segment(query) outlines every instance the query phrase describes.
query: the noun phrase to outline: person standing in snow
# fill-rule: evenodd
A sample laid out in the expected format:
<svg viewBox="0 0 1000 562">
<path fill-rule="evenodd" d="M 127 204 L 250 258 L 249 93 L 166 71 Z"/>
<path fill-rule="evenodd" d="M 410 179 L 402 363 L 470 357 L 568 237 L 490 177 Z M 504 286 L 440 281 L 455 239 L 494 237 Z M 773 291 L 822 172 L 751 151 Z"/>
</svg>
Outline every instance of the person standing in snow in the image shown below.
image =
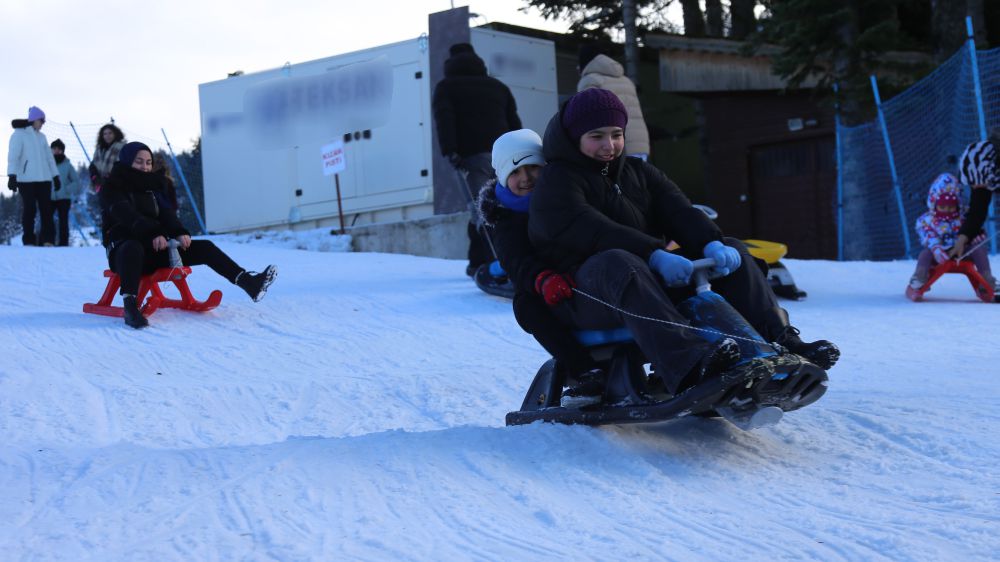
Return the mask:
<svg viewBox="0 0 1000 562">
<path fill-rule="evenodd" d="M 79 193 L 81 185 L 79 181 L 79 177 L 73 165 L 65 156 L 65 145 L 59 138 L 52 142 L 50 146 L 60 177 L 61 189 L 53 185 L 52 200 L 53 213 L 58 216 L 58 246 L 69 246 L 69 213 L 73 200 Z"/>
<path fill-rule="evenodd" d="M 433 94 L 432 105 L 440 149 L 458 173 L 465 176 L 471 202 L 478 189 L 493 177 L 490 151 L 494 140 L 504 133 L 522 128 L 515 100 L 509 88 L 497 79 L 488 76 L 485 64 L 469 43 L 458 43 L 450 47 L 450 57 L 445 61 L 444 70 L 445 77 L 436 86 Z M 469 240 L 467 275 L 473 276 L 480 265 L 488 263 L 494 259 L 488 241 L 478 227 L 478 215 L 473 201 L 470 205 L 471 215 L 467 229 Z"/>
<path fill-rule="evenodd" d="M 515 290 L 512 306 L 515 318 L 522 329 L 533 336 L 543 348 L 553 356 L 564 373 L 582 381 L 601 381 L 600 372 L 587 349 L 578 342 L 566 325 L 560 322 L 551 309 L 571 294 L 563 276 L 553 270 L 539 259 L 528 237 L 528 207 L 536 179 L 545 163 L 540 136 L 529 128 L 505 133 L 494 142 L 492 153 L 492 165 L 496 171 L 496 177 L 481 188 L 478 198 L 478 208 L 484 227 L 491 232 L 500 263 L 513 283 Z M 594 390 L 598 395 L 604 388 L 601 384 Z"/>
<path fill-rule="evenodd" d="M 636 158 L 624 157 L 624 130 L 629 116 L 623 103 L 609 90 L 589 88 L 571 97 L 549 122 L 544 139 L 545 165 L 531 197 L 528 224 L 529 236 L 541 259 L 562 273 L 566 283 L 604 302 L 570 294 L 552 310 L 566 324 L 583 329 L 629 328 L 642 352 L 654 363 L 668 390 L 674 394 L 720 376 L 740 360 L 739 345 L 730 337 L 711 343 L 696 331 L 682 328 L 690 323 L 673 305 L 694 293 L 688 285 L 693 271 L 692 259 L 713 258 L 717 264 L 712 289 L 728 301 L 767 341 L 775 342 L 827 370 L 839 359 L 839 349 L 829 341 L 803 342 L 779 305 L 763 274 L 739 239 L 725 238 L 719 228 L 656 168 Z M 621 309 L 671 323 L 653 322 L 622 313 Z M 665 248 L 670 239 L 681 246 L 675 253 Z"/>
<path fill-rule="evenodd" d="M 577 88 L 578 92 L 591 88 L 598 88 L 611 91 L 620 99 L 627 109 L 628 121 L 625 133 L 625 154 L 647 161 L 650 151 L 650 138 L 643 115 L 635 84 L 625 75 L 623 67 L 593 43 L 586 43 L 580 47 L 578 69 L 581 75 Z"/>
<path fill-rule="evenodd" d="M 168 237 L 177 240 L 180 246 L 180 259 L 185 266 L 206 264 L 223 277 L 244 290 L 256 302 L 262 299 L 277 274 L 276 266 L 269 265 L 260 273 L 246 271 L 209 240 L 192 240 L 179 221 L 174 211 L 161 204 L 159 194 L 163 192 L 163 176 L 152 172 L 153 160 L 152 151 L 144 143 L 132 142 L 124 145 L 100 194 L 103 228 L 109 266 L 121 279 L 120 293 L 124 302 L 124 320 L 127 325 L 137 329 L 147 326 L 148 322 L 139 310 L 136 301 L 141 276 L 169 266 Z"/>
<path fill-rule="evenodd" d="M 119 152 L 126 143 L 124 135 L 120 128 L 111 122 L 102 126 L 98 133 L 93 157 L 89 169 L 92 188 L 95 192 L 99 192 L 109 176 L 115 163 L 118 159 Z"/>
<path fill-rule="evenodd" d="M 59 173 L 47 140 L 41 130 L 45 122 L 45 114 L 39 107 L 33 106 L 28 109 L 28 119 L 14 119 L 11 124 L 14 129 L 9 141 L 7 175 L 8 173 L 8 188 L 15 192 L 20 191 L 22 202 L 22 241 L 25 246 L 36 245 L 52 246 L 54 242 L 54 225 L 50 198 L 53 187 L 58 191 L 61 187 Z M 35 239 L 34 226 L 36 213 L 40 215 L 41 228 L 40 239 Z"/>
<path fill-rule="evenodd" d="M 969 209 L 949 254 L 953 259 L 965 256 L 966 246 L 982 232 L 994 194 L 1000 191 L 1000 165 L 998 153 L 999 139 L 994 137 L 989 140 L 970 144 L 965 149 L 959 161 L 960 169 L 960 183 L 970 186 L 971 192 Z"/>
</svg>

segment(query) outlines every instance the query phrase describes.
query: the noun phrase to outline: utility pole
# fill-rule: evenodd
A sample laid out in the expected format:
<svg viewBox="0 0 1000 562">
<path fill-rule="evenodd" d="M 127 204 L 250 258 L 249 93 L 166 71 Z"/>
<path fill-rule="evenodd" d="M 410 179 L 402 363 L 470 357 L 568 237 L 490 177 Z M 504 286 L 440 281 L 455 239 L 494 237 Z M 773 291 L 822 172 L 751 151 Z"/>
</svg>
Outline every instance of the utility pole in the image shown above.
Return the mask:
<svg viewBox="0 0 1000 562">
<path fill-rule="evenodd" d="M 623 0 L 622 9 L 622 13 L 625 36 L 625 60 L 626 74 L 638 87 L 638 61 L 639 57 L 636 32 L 636 20 L 637 16 L 635 0 Z"/>
</svg>

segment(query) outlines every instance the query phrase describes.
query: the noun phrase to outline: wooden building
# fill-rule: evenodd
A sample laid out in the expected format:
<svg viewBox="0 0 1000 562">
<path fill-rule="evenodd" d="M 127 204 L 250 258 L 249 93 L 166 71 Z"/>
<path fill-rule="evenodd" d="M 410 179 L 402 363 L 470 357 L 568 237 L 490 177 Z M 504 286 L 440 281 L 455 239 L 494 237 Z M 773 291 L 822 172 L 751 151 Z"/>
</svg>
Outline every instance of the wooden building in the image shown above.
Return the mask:
<svg viewBox="0 0 1000 562">
<path fill-rule="evenodd" d="M 835 124 L 832 109 L 816 104 L 807 90 L 788 90 L 782 80 L 772 74 L 767 50 L 755 56 L 742 55 L 742 43 L 723 39 L 700 39 L 670 35 L 650 35 L 645 38 L 646 45 L 659 51 L 660 91 L 696 99 L 701 146 L 700 163 L 703 169 L 705 201 L 719 212 L 718 222 L 728 236 L 779 241 L 789 246 L 789 257 L 837 259 L 836 206 Z"/>
</svg>

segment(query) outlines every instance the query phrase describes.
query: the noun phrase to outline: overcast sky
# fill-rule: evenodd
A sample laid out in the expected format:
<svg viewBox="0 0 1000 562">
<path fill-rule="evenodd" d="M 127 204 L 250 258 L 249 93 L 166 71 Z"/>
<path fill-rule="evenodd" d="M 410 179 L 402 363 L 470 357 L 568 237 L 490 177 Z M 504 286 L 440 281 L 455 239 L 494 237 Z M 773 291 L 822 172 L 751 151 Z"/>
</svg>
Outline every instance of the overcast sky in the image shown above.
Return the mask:
<svg viewBox="0 0 1000 562">
<path fill-rule="evenodd" d="M 481 16 L 472 20 L 473 25 L 489 22 L 503 22 L 556 31 L 566 31 L 567 23 L 545 20 L 535 11 L 521 13 L 522 0 L 476 0 L 467 2 L 442 0 L 175 0 L 169 2 L 110 0 L 0 0 L 0 20 L 4 29 L 0 36 L 0 115 L 4 133 L 0 142 L 0 173 L 6 174 L 9 120 L 26 117 L 28 107 L 35 104 L 46 112 L 48 122 L 43 130 L 51 141 L 71 121 L 81 129 L 88 152 L 92 152 L 97 127 L 113 116 L 131 140 L 162 141 L 161 126 L 169 136 L 175 151 L 186 150 L 200 133 L 198 84 L 225 78 L 232 71 L 254 72 L 414 38 L 427 31 L 427 14 L 465 5 Z"/>
</svg>

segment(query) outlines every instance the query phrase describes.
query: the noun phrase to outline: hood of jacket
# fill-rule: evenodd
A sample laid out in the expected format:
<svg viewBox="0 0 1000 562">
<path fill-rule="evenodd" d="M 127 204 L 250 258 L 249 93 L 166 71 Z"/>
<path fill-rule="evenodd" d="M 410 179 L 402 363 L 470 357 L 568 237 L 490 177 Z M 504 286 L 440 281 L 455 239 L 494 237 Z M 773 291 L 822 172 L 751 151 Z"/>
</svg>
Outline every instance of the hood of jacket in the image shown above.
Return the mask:
<svg viewBox="0 0 1000 562">
<path fill-rule="evenodd" d="M 500 202 L 495 193 L 496 179 L 494 178 L 483 185 L 477 198 L 477 209 L 478 215 L 483 224 L 490 227 L 495 226 L 500 215 L 505 209 Z"/>
<path fill-rule="evenodd" d="M 31 122 L 26 119 L 12 119 L 11 124 L 12 128 L 17 129 L 21 129 L 26 128 L 31 125 Z"/>
<path fill-rule="evenodd" d="M 463 52 L 453 56 L 446 60 L 444 65 L 445 77 L 470 76 L 487 76 L 487 70 L 484 62 L 479 56 L 474 53 Z"/>
<path fill-rule="evenodd" d="M 946 193 L 953 194 L 959 203 L 957 213 L 960 216 L 965 214 L 968 210 L 968 206 L 963 197 L 963 190 L 957 177 L 949 173 L 945 173 L 938 176 L 934 181 L 929 189 L 927 199 L 927 205 L 928 209 L 931 213 L 935 213 L 938 200 Z"/>
<path fill-rule="evenodd" d="M 599 74 L 614 77 L 620 77 L 624 76 L 624 67 L 619 63 L 613 59 L 603 54 L 599 54 L 587 64 L 585 68 L 581 71 L 581 75 L 594 74 Z"/>
</svg>

